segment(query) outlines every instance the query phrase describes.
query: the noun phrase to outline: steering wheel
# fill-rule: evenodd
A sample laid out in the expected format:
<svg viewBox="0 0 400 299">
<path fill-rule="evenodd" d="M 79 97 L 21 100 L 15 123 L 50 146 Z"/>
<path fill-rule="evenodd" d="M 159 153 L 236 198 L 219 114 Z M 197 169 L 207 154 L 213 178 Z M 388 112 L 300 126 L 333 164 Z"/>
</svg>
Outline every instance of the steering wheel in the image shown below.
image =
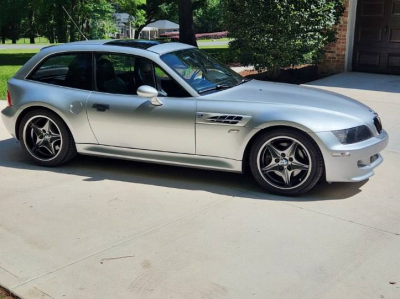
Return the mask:
<svg viewBox="0 0 400 299">
<path fill-rule="evenodd" d="M 189 82 L 192 83 L 193 83 L 197 76 L 202 70 L 201 69 L 197 69 L 192 75 L 189 79 Z"/>
</svg>

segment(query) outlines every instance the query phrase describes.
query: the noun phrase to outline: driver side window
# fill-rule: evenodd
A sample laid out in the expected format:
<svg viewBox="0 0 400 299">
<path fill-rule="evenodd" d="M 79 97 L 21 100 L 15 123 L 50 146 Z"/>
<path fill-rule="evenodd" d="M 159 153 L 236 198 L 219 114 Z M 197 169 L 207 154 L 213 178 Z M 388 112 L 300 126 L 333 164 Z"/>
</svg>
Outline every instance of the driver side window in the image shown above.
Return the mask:
<svg viewBox="0 0 400 299">
<path fill-rule="evenodd" d="M 95 54 L 95 90 L 108 93 L 116 94 L 137 95 L 137 89 L 143 85 L 148 85 L 156 88 L 155 79 L 153 72 L 153 65 L 151 61 L 147 59 L 133 56 L 131 55 L 108 53 Z"/>
<path fill-rule="evenodd" d="M 163 97 L 190 97 L 190 95 L 172 78 L 161 68 L 148 59 L 140 57 L 136 57 L 131 55 L 110 53 L 99 53 L 95 55 L 95 90 L 101 92 L 116 94 L 137 95 L 137 89 L 144 84 L 155 88 L 159 91 L 159 95 Z"/>
</svg>

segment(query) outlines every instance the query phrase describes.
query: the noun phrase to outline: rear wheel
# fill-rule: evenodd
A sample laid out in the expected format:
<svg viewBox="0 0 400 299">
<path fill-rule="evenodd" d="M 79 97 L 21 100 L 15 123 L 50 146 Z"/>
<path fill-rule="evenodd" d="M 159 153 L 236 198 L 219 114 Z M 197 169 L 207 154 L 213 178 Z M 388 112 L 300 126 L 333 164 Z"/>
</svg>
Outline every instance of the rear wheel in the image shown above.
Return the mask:
<svg viewBox="0 0 400 299">
<path fill-rule="evenodd" d="M 275 194 L 296 196 L 305 193 L 315 186 L 321 177 L 323 170 L 323 160 L 322 155 L 318 147 L 312 139 L 305 134 L 295 130 L 285 129 L 267 132 L 259 137 L 255 142 L 250 153 L 250 167 L 253 175 L 259 184 L 267 190 Z"/>
<path fill-rule="evenodd" d="M 60 117 L 54 113 L 44 109 L 38 109 L 30 112 L 25 115 L 22 120 L 19 129 L 19 134 L 22 147 L 33 159 L 37 164 L 45 166 L 56 166 L 67 162 L 76 156 L 76 147 L 71 133 L 68 128 Z"/>
</svg>

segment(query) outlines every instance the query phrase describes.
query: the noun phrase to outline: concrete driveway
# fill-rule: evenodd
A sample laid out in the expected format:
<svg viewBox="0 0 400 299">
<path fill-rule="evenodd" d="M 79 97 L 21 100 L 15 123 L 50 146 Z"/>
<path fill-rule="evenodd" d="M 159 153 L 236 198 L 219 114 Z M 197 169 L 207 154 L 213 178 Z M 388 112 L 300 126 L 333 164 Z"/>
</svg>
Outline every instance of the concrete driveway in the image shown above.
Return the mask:
<svg viewBox="0 0 400 299">
<path fill-rule="evenodd" d="M 60 168 L 48 169 L 35 166 L 22 152 L 18 143 L 10 137 L 1 124 L 0 129 L 0 283 L 23 298 L 132 298 L 136 299 L 199 298 L 400 298 L 400 147 L 400 77 L 351 73 L 331 77 L 312 83 L 318 88 L 328 89 L 351 96 L 367 104 L 380 113 L 385 127 L 391 135 L 390 147 L 382 153 L 386 160 L 376 171 L 376 176 L 365 183 L 321 185 L 302 198 L 289 198 L 270 195 L 261 191 L 250 178 L 240 175 L 80 156 L 71 163 Z"/>
</svg>

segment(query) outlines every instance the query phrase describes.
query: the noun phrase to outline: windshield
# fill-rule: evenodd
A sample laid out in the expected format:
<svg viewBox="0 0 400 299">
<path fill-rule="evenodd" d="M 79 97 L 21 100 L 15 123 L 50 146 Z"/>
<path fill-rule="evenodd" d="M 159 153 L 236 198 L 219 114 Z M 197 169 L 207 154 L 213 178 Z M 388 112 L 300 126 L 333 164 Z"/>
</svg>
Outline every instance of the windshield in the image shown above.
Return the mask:
<svg viewBox="0 0 400 299">
<path fill-rule="evenodd" d="M 162 55 L 161 58 L 167 65 L 177 73 L 200 94 L 202 93 L 220 90 L 232 87 L 240 84 L 246 81 L 244 78 L 197 48 L 190 49 L 173 52 Z"/>
</svg>

